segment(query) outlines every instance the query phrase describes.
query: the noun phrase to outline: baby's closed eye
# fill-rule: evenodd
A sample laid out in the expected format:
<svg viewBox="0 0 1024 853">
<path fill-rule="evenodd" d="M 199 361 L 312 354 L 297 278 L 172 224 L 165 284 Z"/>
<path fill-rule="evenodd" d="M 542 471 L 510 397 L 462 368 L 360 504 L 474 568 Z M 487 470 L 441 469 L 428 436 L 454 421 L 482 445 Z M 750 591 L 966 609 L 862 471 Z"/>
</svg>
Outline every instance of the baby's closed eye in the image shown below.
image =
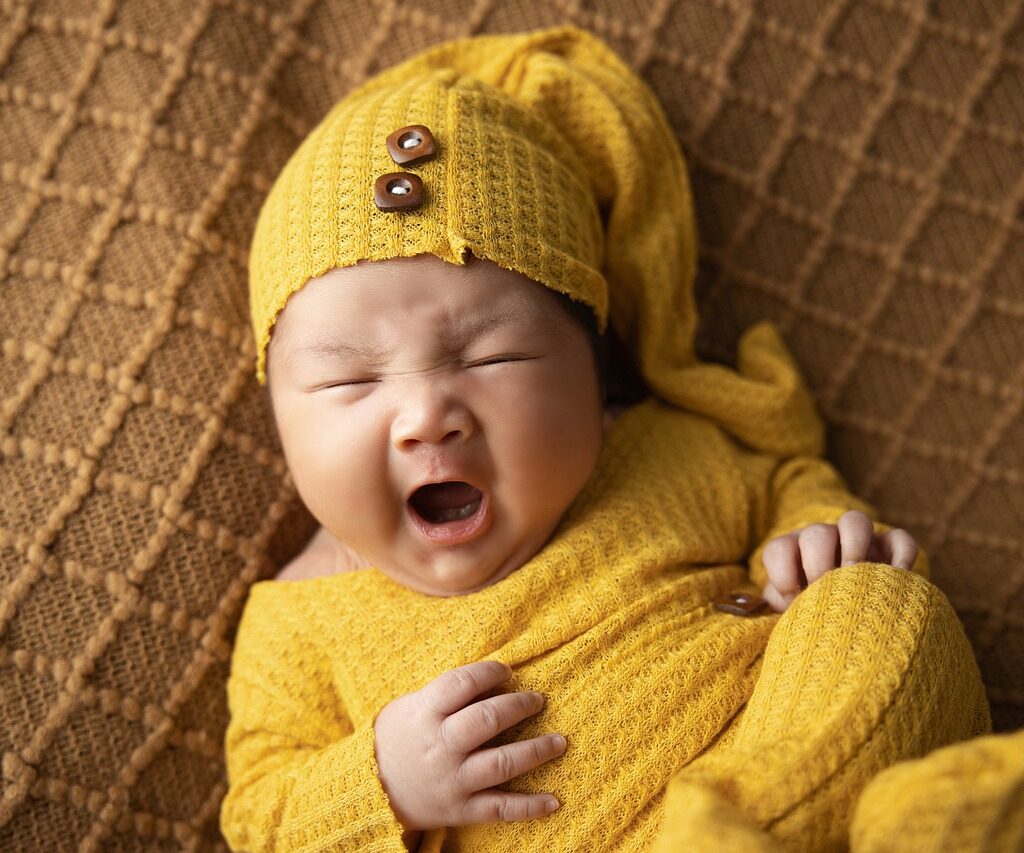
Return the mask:
<svg viewBox="0 0 1024 853">
<path fill-rule="evenodd" d="M 512 362 L 529 360 L 530 356 L 516 355 L 503 355 L 499 356 L 494 356 L 480 360 L 474 361 L 467 366 L 474 367 L 487 366 Z"/>
</svg>

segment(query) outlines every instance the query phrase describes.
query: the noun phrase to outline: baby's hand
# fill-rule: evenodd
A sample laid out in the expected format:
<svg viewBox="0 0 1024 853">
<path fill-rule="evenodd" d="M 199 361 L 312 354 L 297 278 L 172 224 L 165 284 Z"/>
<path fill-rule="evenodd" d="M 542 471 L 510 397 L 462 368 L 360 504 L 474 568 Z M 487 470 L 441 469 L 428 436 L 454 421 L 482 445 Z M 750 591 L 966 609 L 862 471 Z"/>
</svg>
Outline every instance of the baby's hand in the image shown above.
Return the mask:
<svg viewBox="0 0 1024 853">
<path fill-rule="evenodd" d="M 918 545 L 907 531 L 897 528 L 875 536 L 872 520 L 860 510 L 850 510 L 842 515 L 835 525 L 816 523 L 770 540 L 764 547 L 761 557 L 769 578 L 762 595 L 775 612 L 784 612 L 802 589 L 834 568 L 862 561 L 883 562 L 902 569 L 911 569 L 918 552 Z"/>
<path fill-rule="evenodd" d="M 511 669 L 496 660 L 485 660 L 444 672 L 419 690 L 399 697 L 381 709 L 374 723 L 379 778 L 399 821 L 407 831 L 480 823 L 521 820 L 545 816 L 559 806 L 551 794 L 530 794 L 503 791 L 493 788 L 565 752 L 564 739 L 558 744 L 552 734 L 481 750 L 477 747 L 544 707 L 543 696 L 524 691 L 476 699 L 511 677 Z"/>
</svg>

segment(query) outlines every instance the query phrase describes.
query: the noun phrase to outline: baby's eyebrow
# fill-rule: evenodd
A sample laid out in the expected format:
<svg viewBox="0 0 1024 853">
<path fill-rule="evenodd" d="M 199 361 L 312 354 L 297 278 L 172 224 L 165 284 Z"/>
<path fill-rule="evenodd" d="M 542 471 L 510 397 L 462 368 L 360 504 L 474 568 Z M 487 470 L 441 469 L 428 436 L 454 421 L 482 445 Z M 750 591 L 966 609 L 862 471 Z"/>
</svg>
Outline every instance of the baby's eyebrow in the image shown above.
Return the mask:
<svg viewBox="0 0 1024 853">
<path fill-rule="evenodd" d="M 520 306 L 515 306 L 475 320 L 457 320 L 442 338 L 443 342 L 448 348 L 453 349 L 495 328 L 516 324 L 520 324 L 525 326 L 536 325 L 538 321 L 536 317 L 523 310 Z"/>
<path fill-rule="evenodd" d="M 295 347 L 292 352 L 292 356 L 300 356 L 304 355 L 358 358 L 373 364 L 384 363 L 392 351 L 382 348 L 376 348 L 368 345 L 364 346 L 350 344 L 335 340 L 329 340 L 325 339 Z"/>
<path fill-rule="evenodd" d="M 518 323 L 528 327 L 537 322 L 537 318 L 518 308 L 511 308 L 474 320 L 457 320 L 441 337 L 442 345 L 449 350 L 453 350 L 473 339 L 495 328 Z M 394 353 L 394 348 L 377 347 L 370 344 L 350 343 L 335 339 L 318 339 L 293 348 L 293 356 L 308 355 L 358 359 L 373 365 L 385 364 Z"/>
</svg>

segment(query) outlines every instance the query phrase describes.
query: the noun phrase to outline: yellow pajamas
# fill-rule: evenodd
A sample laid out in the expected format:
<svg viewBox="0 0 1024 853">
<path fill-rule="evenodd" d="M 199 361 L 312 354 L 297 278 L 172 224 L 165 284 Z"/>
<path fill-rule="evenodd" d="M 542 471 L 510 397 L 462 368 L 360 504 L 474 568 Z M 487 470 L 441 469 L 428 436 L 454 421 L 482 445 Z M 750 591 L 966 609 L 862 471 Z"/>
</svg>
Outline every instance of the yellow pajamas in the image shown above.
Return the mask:
<svg viewBox="0 0 1024 853">
<path fill-rule="evenodd" d="M 221 809 L 221 829 L 236 849 L 402 851 L 401 831 L 375 773 L 373 722 L 381 707 L 449 669 L 486 658 L 508 662 L 515 672 L 504 690 L 537 689 L 548 698 L 543 710 L 488 742 L 491 746 L 558 730 L 569 740 L 565 754 L 505 784 L 507 790 L 554 793 L 564 805 L 550 817 L 528 821 L 443 828 L 425 834 L 422 851 L 620 851 L 706 849 L 842 848 L 858 793 L 880 768 L 990 729 L 979 673 L 963 631 L 943 595 L 921 576 L 871 562 L 836 570 L 804 592 L 784 615 L 732 616 L 710 606 L 714 597 L 741 588 L 755 591 L 765 581 L 759 546 L 775 535 L 858 508 L 875 517 L 872 507 L 850 494 L 831 465 L 816 457 L 779 458 L 749 449 L 708 421 L 651 399 L 627 411 L 609 433 L 596 471 L 545 548 L 510 577 L 470 595 L 439 599 L 405 588 L 374 569 L 290 583 L 267 581 L 254 585 L 239 628 L 228 687 L 231 721 L 225 738 L 230 788 Z M 915 569 L 927 570 L 923 552 Z"/>
</svg>

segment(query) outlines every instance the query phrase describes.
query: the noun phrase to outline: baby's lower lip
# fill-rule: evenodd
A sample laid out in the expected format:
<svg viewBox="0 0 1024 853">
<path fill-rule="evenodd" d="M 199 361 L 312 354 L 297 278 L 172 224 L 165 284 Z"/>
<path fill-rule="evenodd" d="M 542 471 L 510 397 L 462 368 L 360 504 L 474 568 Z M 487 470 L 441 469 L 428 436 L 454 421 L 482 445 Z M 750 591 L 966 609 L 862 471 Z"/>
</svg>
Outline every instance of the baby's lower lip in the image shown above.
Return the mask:
<svg viewBox="0 0 1024 853">
<path fill-rule="evenodd" d="M 491 510 L 489 497 L 485 492 L 475 513 L 467 518 L 438 523 L 430 522 L 422 516 L 407 501 L 406 510 L 414 529 L 431 543 L 442 545 L 464 544 L 483 535 L 490 526 Z"/>
</svg>

